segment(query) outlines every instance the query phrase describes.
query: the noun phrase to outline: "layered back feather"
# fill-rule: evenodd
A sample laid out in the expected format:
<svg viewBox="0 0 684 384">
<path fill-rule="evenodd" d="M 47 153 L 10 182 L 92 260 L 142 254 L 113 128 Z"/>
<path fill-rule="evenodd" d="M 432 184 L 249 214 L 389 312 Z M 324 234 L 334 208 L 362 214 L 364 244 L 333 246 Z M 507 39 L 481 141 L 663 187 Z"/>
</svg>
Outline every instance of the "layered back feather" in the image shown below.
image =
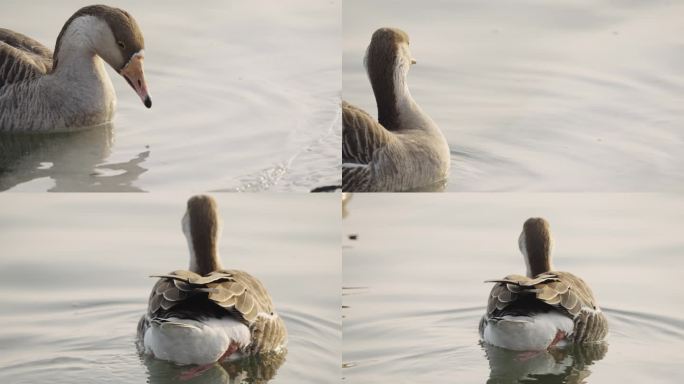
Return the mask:
<svg viewBox="0 0 684 384">
<path fill-rule="evenodd" d="M 580 278 L 570 273 L 550 271 L 531 278 L 520 275 L 509 275 L 503 279 L 487 281 L 496 283 L 492 289 L 489 297 L 486 317 L 491 319 L 507 315 L 519 315 L 523 313 L 546 312 L 552 310 L 557 310 L 571 318 L 574 323 L 574 332 L 570 336 L 574 342 L 592 342 L 604 339 L 608 331 L 607 321 L 600 309 L 588 285 Z"/>
<path fill-rule="evenodd" d="M 230 316 L 240 321 L 249 327 L 252 341 L 248 348 L 248 353 L 273 350 L 284 344 L 287 337 L 287 332 L 282 320 L 275 311 L 273 304 L 265 288 L 260 281 L 245 272 L 237 270 L 227 270 L 215 271 L 203 276 L 190 271 L 180 270 L 160 276 L 152 291 L 149 300 L 147 319 L 152 322 L 160 322 L 171 317 L 184 318 L 212 317 L 217 318 Z M 144 333 L 144 326 L 138 331 Z"/>
</svg>

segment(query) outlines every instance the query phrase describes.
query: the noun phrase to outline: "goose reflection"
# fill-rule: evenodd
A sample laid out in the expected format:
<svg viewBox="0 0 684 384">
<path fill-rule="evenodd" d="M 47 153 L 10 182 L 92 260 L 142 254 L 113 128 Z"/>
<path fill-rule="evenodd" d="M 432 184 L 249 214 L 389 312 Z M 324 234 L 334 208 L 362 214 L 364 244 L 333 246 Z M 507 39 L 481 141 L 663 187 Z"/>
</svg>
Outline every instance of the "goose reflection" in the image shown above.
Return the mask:
<svg viewBox="0 0 684 384">
<path fill-rule="evenodd" d="M 444 179 L 431 184 L 424 185 L 418 188 L 408 190 L 405 192 L 444 192 L 446 189 L 448 185 L 448 180 Z"/>
<path fill-rule="evenodd" d="M 585 383 L 591 372 L 589 367 L 604 357 L 609 347 L 604 343 L 573 345 L 563 349 L 555 349 L 537 352 L 525 352 L 513 351 L 493 346 L 483 343 L 482 347 L 485 351 L 490 367 L 490 376 L 487 384 L 520 383 L 557 383 L 578 384 Z"/>
<path fill-rule="evenodd" d="M 240 383 L 259 384 L 267 383 L 275 377 L 278 370 L 285 360 L 286 353 L 270 353 L 250 356 L 237 360 L 214 364 L 207 369 L 194 374 L 192 366 L 181 366 L 147 356 L 140 356 L 147 369 L 148 383 L 153 384 L 170 383 L 197 384 L 201 383 L 210 384 L 236 384 Z"/>
<path fill-rule="evenodd" d="M 344 192 L 341 194 L 342 204 L 342 219 L 346 218 L 349 212 L 347 206 L 352 197 L 352 193 Z"/>
<path fill-rule="evenodd" d="M 46 189 L 50 192 L 138 192 L 142 190 L 132 184 L 148 169 L 141 166 L 150 154 L 145 150 L 126 162 L 103 164 L 110 155 L 114 139 L 112 123 L 98 127 L 80 132 L 40 135 L 0 135 L 0 191 L 5 191 L 25 183 L 40 179 L 50 179 L 54 183 Z"/>
</svg>

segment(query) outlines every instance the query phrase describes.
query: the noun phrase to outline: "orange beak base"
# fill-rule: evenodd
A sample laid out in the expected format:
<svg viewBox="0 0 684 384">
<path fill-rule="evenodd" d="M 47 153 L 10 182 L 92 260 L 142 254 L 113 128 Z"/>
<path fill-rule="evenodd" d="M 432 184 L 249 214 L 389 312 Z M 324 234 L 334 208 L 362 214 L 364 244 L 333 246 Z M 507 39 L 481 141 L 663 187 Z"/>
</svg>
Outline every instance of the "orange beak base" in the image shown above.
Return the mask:
<svg viewBox="0 0 684 384">
<path fill-rule="evenodd" d="M 135 54 L 128 63 L 120 72 L 120 73 L 137 93 L 147 108 L 151 108 L 152 104 L 144 77 L 143 64 L 144 58 L 142 54 Z"/>
</svg>

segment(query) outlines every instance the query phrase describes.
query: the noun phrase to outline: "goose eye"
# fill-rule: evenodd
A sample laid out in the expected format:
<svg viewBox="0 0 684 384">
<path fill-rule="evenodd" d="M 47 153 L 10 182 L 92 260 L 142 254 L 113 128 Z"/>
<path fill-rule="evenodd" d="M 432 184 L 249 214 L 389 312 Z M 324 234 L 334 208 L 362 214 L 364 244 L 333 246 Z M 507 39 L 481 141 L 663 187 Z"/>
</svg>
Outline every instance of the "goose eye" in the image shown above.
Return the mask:
<svg viewBox="0 0 684 384">
<path fill-rule="evenodd" d="M 122 49 L 125 49 L 125 44 L 121 41 L 117 41 L 117 45 Z"/>
</svg>

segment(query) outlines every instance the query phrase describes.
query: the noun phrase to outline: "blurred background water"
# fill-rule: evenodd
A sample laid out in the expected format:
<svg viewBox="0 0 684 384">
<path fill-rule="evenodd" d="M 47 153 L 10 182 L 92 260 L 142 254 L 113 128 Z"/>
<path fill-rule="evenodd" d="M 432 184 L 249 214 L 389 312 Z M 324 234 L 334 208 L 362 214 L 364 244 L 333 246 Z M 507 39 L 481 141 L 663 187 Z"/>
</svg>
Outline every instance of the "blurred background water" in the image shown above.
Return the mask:
<svg viewBox="0 0 684 384">
<path fill-rule="evenodd" d="M 338 382 L 340 375 L 341 336 L 340 321 L 340 246 L 339 195 L 216 194 L 224 226 L 219 247 L 224 267 L 246 270 L 262 281 L 269 291 L 280 315 L 284 318 L 289 334 L 288 351 L 284 358 L 249 359 L 214 367 L 193 380 L 182 380 L 188 368 L 139 356 L 135 344 L 137 321 L 146 310 L 148 297 L 155 280 L 147 276 L 188 268 L 188 250 L 180 225 L 188 196 L 181 194 L 129 195 L 115 194 L 5 194 L 0 197 L 0 364 L 0 383 L 155 383 L 186 382 L 199 383 L 265 383 Z"/>
<path fill-rule="evenodd" d="M 645 191 L 682 190 L 684 186 L 684 82 L 683 3 L 665 0 L 571 1 L 516 1 L 434 0 L 419 2 L 407 0 L 345 0 L 343 10 L 343 98 L 377 116 L 375 101 L 362 64 L 366 48 L 375 29 L 387 26 L 402 28 L 410 35 L 410 48 L 417 63 L 409 73 L 409 85 L 414 98 L 442 129 L 450 145 L 453 163 L 447 190 L 470 191 Z"/>
<path fill-rule="evenodd" d="M 307 191 L 314 187 L 339 182 L 341 129 L 339 106 L 340 84 L 340 1 L 293 0 L 285 2 L 204 0 L 200 6 L 181 1 L 147 1 L 117 0 L 107 4 L 125 9 L 137 20 L 144 34 L 146 45 L 145 71 L 153 102 L 152 109 L 146 109 L 128 84 L 108 66 L 118 98 L 118 111 L 111 126 L 74 134 L 33 137 L 0 136 L 0 190 L 27 191 L 169 191 L 173 190 L 280 191 Z M 0 13 L 0 26 L 28 35 L 52 49 L 63 24 L 79 8 L 92 2 L 82 0 L 32 1 L 5 0 Z"/>
<path fill-rule="evenodd" d="M 654 194 L 432 194 L 428 200 L 424 194 L 354 194 L 346 206 L 348 214 L 343 221 L 343 375 L 347 383 L 391 382 L 526 383 L 616 383 L 629 382 L 678 383 L 684 380 L 680 358 L 684 343 L 684 311 L 679 303 L 684 291 L 680 279 L 684 264 L 684 241 L 680 233 L 684 220 L 684 204 L 680 196 Z M 479 345 L 478 322 L 484 312 L 491 285 L 483 281 L 526 271 L 517 243 L 524 219 L 541 215 L 549 220 L 555 240 L 554 268 L 575 273 L 589 283 L 609 320 L 610 334 L 605 344 L 587 348 L 576 348 L 522 359 L 516 353 Z"/>
</svg>

